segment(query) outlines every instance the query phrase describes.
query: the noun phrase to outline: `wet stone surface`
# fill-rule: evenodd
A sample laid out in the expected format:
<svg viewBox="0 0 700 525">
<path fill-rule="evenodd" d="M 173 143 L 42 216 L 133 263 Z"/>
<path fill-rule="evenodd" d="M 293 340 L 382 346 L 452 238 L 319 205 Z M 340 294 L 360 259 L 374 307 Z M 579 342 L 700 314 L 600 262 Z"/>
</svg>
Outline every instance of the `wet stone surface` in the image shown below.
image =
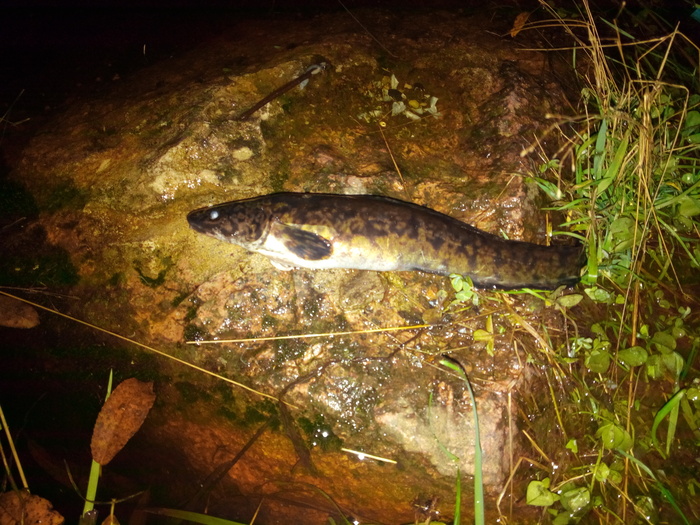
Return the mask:
<svg viewBox="0 0 700 525">
<path fill-rule="evenodd" d="M 313 471 L 298 465 L 298 454 L 284 430 L 268 431 L 231 473 L 228 483 L 244 494 L 256 493 L 266 480 L 299 480 L 317 485 L 354 514 L 389 523 L 414 521 L 416 499 L 439 496 L 444 514 L 453 506 L 455 473 L 473 474 L 474 435 L 470 399 L 461 380 L 438 364 L 441 354 L 448 354 L 464 363 L 476 390 L 485 460 L 485 481 L 490 498 L 499 493 L 509 473 L 509 432 L 517 414 L 508 401 L 511 390 L 525 387 L 523 356 L 517 352 L 530 336 L 515 332 L 505 313 L 496 311 L 493 322 L 508 329 L 496 337 L 492 352 L 472 335 L 487 319 L 479 310 L 443 315 L 448 279 L 417 273 L 384 274 L 346 270 L 276 270 L 266 258 L 192 232 L 185 215 L 196 207 L 280 191 L 380 194 L 422 204 L 492 232 L 543 244 L 543 223 L 535 187 L 523 177 L 532 161 L 519 154 L 544 127 L 544 114 L 559 112 L 564 99 L 545 55 L 516 48 L 509 37 L 497 37 L 509 24 L 448 13 L 402 15 L 369 10 L 371 30 L 392 54 L 386 53 L 346 15 L 324 15 L 313 20 L 249 22 L 185 55 L 144 69 L 114 87 L 112 94 L 78 102 L 33 138 L 11 174 L 28 188 L 43 211 L 34 227 L 45 229 L 48 242 L 67 251 L 81 279 L 72 292 L 82 300 L 65 306 L 76 316 L 164 350 L 272 396 L 284 395 L 294 421 L 324 421 L 345 447 L 392 459 L 399 463 L 362 462 L 334 447 L 312 447 Z M 162 375 L 178 379 L 155 383 L 163 401 L 156 406 L 147 438 L 186 457 L 198 479 L 207 475 L 218 458 L 232 456 L 250 437 L 254 412 L 264 419 L 275 412 L 274 402 L 243 390 L 221 387 L 187 368 L 166 364 Z M 440 326 L 403 331 L 195 346 L 182 344 L 187 340 L 231 339 L 370 330 L 426 323 Z M 305 88 L 289 90 L 243 122 L 235 117 L 319 60 L 320 56 L 333 66 L 312 78 Z M 200 385 L 214 397 L 189 397 L 173 385 L 179 382 Z M 284 523 L 282 504 L 267 522 Z M 325 523 L 325 513 L 318 511 L 318 519 L 308 514 L 306 523 Z M 413 112 L 390 114 L 397 101 Z M 234 505 L 233 499 L 222 497 L 219 506 Z"/>
</svg>

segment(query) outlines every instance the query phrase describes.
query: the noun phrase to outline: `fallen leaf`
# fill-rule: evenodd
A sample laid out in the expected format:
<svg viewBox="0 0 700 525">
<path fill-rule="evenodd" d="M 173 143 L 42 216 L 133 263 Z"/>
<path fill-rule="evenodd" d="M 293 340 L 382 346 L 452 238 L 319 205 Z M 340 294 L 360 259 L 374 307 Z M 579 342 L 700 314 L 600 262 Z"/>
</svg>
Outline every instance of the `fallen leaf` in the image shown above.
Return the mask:
<svg viewBox="0 0 700 525">
<path fill-rule="evenodd" d="M 0 524 L 5 525 L 62 525 L 66 520 L 57 512 L 53 510 L 53 506 L 48 500 L 24 491 L 13 491 L 0 494 Z"/>
<path fill-rule="evenodd" d="M 93 433 L 91 444 L 92 455 L 94 460 L 103 466 L 110 462 L 142 425 L 155 400 L 152 382 L 146 383 L 133 378 L 124 381 L 117 386 L 105 403 L 98 417 Z"/>
<path fill-rule="evenodd" d="M 513 26 L 509 33 L 511 37 L 515 37 L 523 28 L 529 17 L 531 13 L 529 12 L 520 12 L 515 19 Z"/>
</svg>

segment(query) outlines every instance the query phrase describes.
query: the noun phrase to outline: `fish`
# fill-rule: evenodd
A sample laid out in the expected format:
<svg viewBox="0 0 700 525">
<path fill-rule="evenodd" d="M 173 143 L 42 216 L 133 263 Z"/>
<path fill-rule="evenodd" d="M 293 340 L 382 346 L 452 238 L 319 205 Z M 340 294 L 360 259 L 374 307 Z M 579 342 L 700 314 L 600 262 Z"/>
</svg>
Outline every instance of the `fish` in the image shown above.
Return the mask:
<svg viewBox="0 0 700 525">
<path fill-rule="evenodd" d="M 416 271 L 448 276 L 454 274 L 470 277 L 475 287 L 497 289 L 555 289 L 561 286 L 573 287 L 580 279 L 581 269 L 586 265 L 586 255 L 582 245 L 542 245 L 516 240 L 507 240 L 427 207 L 383 196 L 283 192 L 223 203 L 194 210 L 187 215 L 189 226 L 195 231 L 267 256 L 275 267 L 284 270 L 296 268 L 320 269 L 339 268 L 378 271 Z"/>
</svg>

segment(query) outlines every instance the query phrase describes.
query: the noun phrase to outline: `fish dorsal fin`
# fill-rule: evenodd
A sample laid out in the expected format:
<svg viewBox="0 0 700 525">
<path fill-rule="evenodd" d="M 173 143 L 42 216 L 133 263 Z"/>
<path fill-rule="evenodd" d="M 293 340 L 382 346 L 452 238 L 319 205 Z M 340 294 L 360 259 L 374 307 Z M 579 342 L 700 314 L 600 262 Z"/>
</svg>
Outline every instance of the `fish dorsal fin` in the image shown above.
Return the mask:
<svg viewBox="0 0 700 525">
<path fill-rule="evenodd" d="M 297 227 L 279 223 L 275 229 L 275 234 L 286 249 L 298 257 L 305 260 L 320 260 L 329 258 L 332 253 L 332 243 L 324 237 L 315 233 L 301 229 Z"/>
</svg>

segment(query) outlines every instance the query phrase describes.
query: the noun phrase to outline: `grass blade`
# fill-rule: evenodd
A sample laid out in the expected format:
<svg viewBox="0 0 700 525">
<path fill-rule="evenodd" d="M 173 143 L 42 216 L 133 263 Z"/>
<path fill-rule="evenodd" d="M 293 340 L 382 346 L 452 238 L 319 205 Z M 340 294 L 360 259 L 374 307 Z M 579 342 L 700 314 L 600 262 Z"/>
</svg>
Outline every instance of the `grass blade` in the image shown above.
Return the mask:
<svg viewBox="0 0 700 525">
<path fill-rule="evenodd" d="M 675 431 L 679 410 L 679 406 L 686 393 L 686 389 L 681 389 L 669 399 L 657 413 L 654 420 L 652 428 L 652 441 L 656 449 L 661 452 L 661 448 L 658 441 L 657 434 L 657 429 L 665 417 L 669 415 L 669 426 L 664 457 L 667 458 L 670 451 L 670 445 L 675 435 Z"/>
<path fill-rule="evenodd" d="M 176 509 L 160 508 L 150 508 L 143 511 L 153 514 L 170 517 L 206 525 L 248 525 L 243 523 L 224 519 L 204 514 Z"/>
<path fill-rule="evenodd" d="M 691 525 L 689 521 L 681 510 L 671 492 L 663 485 L 649 468 L 643 463 L 633 456 L 617 448 L 617 452 L 636 464 L 639 468 L 643 470 L 653 479 L 656 484 L 657 488 L 681 518 L 682 518 L 685 525 Z"/>
<path fill-rule="evenodd" d="M 474 467 L 474 521 L 475 525 L 485 525 L 484 495 L 482 469 L 482 450 L 480 440 L 479 423 L 475 397 L 470 383 L 463 367 L 459 362 L 444 355 L 440 363 L 458 373 L 466 384 L 472 403 L 475 438 Z M 461 487 L 460 474 L 458 469 L 457 490 L 458 495 L 457 502 L 461 504 Z M 458 506 L 455 512 L 455 525 L 459 523 L 458 519 L 461 513 Z"/>
</svg>

